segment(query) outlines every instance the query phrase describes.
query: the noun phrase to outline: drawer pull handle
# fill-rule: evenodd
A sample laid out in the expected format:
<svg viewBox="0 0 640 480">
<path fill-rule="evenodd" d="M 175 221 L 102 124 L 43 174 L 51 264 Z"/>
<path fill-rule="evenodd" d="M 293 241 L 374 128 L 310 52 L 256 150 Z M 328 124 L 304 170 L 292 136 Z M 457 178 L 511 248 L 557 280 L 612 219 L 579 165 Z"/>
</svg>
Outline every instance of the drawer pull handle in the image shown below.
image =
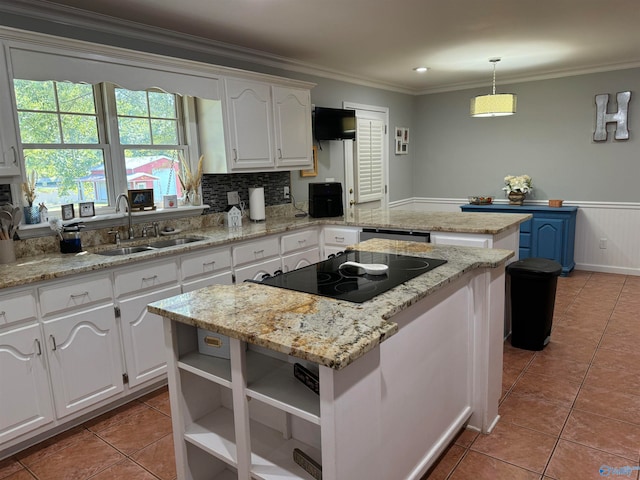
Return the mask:
<svg viewBox="0 0 640 480">
<path fill-rule="evenodd" d="M 262 254 L 264 253 L 264 249 L 262 249 L 260 250 L 254 251 L 254 254 L 257 255 Z"/>
<path fill-rule="evenodd" d="M 6 313 L 5 311 L 1 311 L 0 313 L 0 317 L 4 317 L 6 321 Z"/>
<path fill-rule="evenodd" d="M 204 267 L 208 266 L 212 266 L 215 265 L 215 261 L 212 261 L 208 262 L 204 262 L 203 265 Z"/>
<path fill-rule="evenodd" d="M 300 244 L 302 244 L 306 243 L 306 239 L 300 239 L 302 240 L 298 240 L 299 245 Z"/>
<path fill-rule="evenodd" d="M 42 352 L 40 343 L 38 339 L 35 339 L 35 341 L 37 349 L 37 354 L 38 356 L 42 355 Z"/>
<path fill-rule="evenodd" d="M 152 275 L 154 276 L 147 277 L 143 277 L 142 280 L 144 282 L 146 282 L 154 280 L 158 278 L 158 275 Z"/>
<path fill-rule="evenodd" d="M 73 300 L 87 296 L 89 296 L 89 292 L 87 291 L 84 292 L 79 294 L 70 294 L 70 298 Z"/>
<path fill-rule="evenodd" d="M 344 241 L 344 237 L 340 236 L 342 237 L 335 236 L 335 241 L 342 242 Z"/>
<path fill-rule="evenodd" d="M 223 343 L 221 339 L 216 337 L 209 336 L 205 336 L 204 341 L 204 343 L 208 346 L 217 348 L 221 348 L 223 345 Z"/>
<path fill-rule="evenodd" d="M 56 351 L 57 350 L 57 346 L 55 338 L 53 335 L 50 335 L 50 339 L 52 344 L 52 351 Z"/>
</svg>

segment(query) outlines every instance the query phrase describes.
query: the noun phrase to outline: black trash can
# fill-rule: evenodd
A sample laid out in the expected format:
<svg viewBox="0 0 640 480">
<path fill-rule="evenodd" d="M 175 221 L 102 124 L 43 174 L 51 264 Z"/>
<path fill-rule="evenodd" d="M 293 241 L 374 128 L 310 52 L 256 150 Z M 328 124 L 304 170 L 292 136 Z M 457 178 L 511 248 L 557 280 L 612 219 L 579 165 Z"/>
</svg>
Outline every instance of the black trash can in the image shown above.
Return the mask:
<svg viewBox="0 0 640 480">
<path fill-rule="evenodd" d="M 510 308 L 512 328 L 511 343 L 514 347 L 529 350 L 542 350 L 550 340 L 557 283 L 557 279 L 563 267 L 557 262 L 542 258 L 530 258 L 514 262 L 507 266 L 507 294 L 510 301 Z"/>
</svg>

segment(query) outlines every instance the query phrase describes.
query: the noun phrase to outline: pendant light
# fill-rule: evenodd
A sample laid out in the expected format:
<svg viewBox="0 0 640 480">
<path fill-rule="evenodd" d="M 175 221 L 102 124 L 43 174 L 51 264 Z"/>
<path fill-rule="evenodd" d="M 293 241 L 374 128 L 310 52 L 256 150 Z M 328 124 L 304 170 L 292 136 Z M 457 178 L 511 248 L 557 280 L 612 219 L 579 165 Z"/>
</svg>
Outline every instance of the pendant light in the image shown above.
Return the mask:
<svg viewBox="0 0 640 480">
<path fill-rule="evenodd" d="M 489 60 L 493 65 L 493 74 L 492 93 L 488 95 L 477 96 L 471 100 L 470 114 L 474 117 L 488 117 L 513 115 L 516 111 L 516 102 L 517 98 L 515 94 L 496 94 L 496 63 L 500 61 L 500 58 L 493 58 Z"/>
</svg>

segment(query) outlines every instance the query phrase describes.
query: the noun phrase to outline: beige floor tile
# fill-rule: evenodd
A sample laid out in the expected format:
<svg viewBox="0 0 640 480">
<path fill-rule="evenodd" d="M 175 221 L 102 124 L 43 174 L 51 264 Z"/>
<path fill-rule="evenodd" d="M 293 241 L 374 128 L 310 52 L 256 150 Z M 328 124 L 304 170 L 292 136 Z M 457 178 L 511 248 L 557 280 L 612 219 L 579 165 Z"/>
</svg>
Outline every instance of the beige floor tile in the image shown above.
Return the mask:
<svg viewBox="0 0 640 480">
<path fill-rule="evenodd" d="M 507 422 L 499 422 L 490 435 L 481 435 L 474 442 L 470 448 L 472 450 L 537 473 L 542 474 L 557 440 L 554 436 L 548 435 Z"/>
<path fill-rule="evenodd" d="M 573 411 L 570 416 L 562 433 L 561 438 L 626 458 L 636 464 L 640 458 L 640 425 L 635 425 L 581 411 Z"/>
<path fill-rule="evenodd" d="M 629 462 L 627 459 L 598 450 L 574 443 L 566 441 L 561 439 L 555 449 L 548 467 L 544 474 L 556 480 L 601 480 L 605 477 L 599 473 L 602 466 L 619 467 L 627 466 Z M 635 474 L 629 477 L 623 476 L 620 477 L 614 476 L 610 478 L 633 478 L 637 479 L 637 471 Z"/>
<path fill-rule="evenodd" d="M 469 451 L 454 471 L 448 480 L 496 480 L 500 479 L 517 480 L 540 480 L 540 475 L 499 460 L 495 458 L 473 451 Z"/>
<path fill-rule="evenodd" d="M 139 399 L 142 402 L 150 407 L 155 409 L 168 416 L 171 416 L 169 397 L 168 389 L 164 387 L 149 394 Z"/>
<path fill-rule="evenodd" d="M 163 437 L 171 432 L 171 419 L 156 410 L 150 408 L 140 413 L 129 417 L 118 423 L 98 433 L 100 437 L 123 453 L 130 455 L 140 450 Z"/>
<path fill-rule="evenodd" d="M 466 449 L 458 445 L 454 444 L 447 449 L 445 453 L 441 456 L 436 464 L 423 476 L 421 480 L 445 480 L 456 466 L 466 451 Z"/>
<path fill-rule="evenodd" d="M 597 387 L 589 387 L 583 386 L 579 393 L 574 406 L 575 409 L 635 424 L 640 426 L 640 396 L 633 395 L 605 388 Z"/>
<path fill-rule="evenodd" d="M 507 397 L 500 406 L 499 411 L 501 417 L 500 422 L 512 423 L 519 426 L 529 428 L 548 435 L 559 436 L 563 426 L 570 412 L 570 407 L 552 403 L 538 397 L 527 395 L 519 395 L 512 391 Z"/>
<path fill-rule="evenodd" d="M 527 372 L 550 376 L 559 379 L 578 383 L 582 382 L 587 372 L 589 366 L 589 362 L 577 362 L 566 359 L 559 359 L 538 354 L 527 369 Z"/>
<path fill-rule="evenodd" d="M 624 370 L 605 368 L 595 365 L 591 365 L 586 376 L 583 386 L 602 388 L 613 391 L 635 395 L 640 394 L 640 376 L 636 369 Z"/>
<path fill-rule="evenodd" d="M 513 347 L 510 342 L 510 338 L 504 342 L 503 351 L 503 367 L 507 367 L 522 370 L 530 363 L 534 356 L 535 352 Z"/>
<path fill-rule="evenodd" d="M 527 371 L 520 377 L 512 391 L 514 394 L 532 396 L 567 407 L 571 407 L 576 397 L 580 387 L 580 383 L 569 381 L 546 375 L 542 375 Z"/>
<path fill-rule="evenodd" d="M 24 468 L 13 456 L 8 458 L 0 461 L 0 479 L 3 479 L 24 469 Z"/>
<path fill-rule="evenodd" d="M 10 475 L 9 476 L 4 478 L 3 480 L 36 480 L 36 476 L 35 478 L 28 470 L 23 469 Z"/>
<path fill-rule="evenodd" d="M 603 349 L 613 350 L 627 352 L 631 357 L 638 354 L 638 345 L 640 342 L 640 322 L 637 327 L 638 329 L 638 334 L 629 336 L 621 335 L 616 335 L 605 332 L 600 343 L 600 348 Z"/>
<path fill-rule="evenodd" d="M 99 432 L 119 423 L 127 418 L 138 414 L 150 408 L 150 407 L 136 400 L 132 402 L 128 403 L 95 418 L 84 423 L 84 426 L 93 432 Z"/>
<path fill-rule="evenodd" d="M 91 477 L 91 480 L 157 480 L 156 477 L 147 471 L 139 465 L 128 459 L 127 459 L 113 465 L 102 471 L 93 477 Z"/>
<path fill-rule="evenodd" d="M 93 437 L 92 433 L 81 427 L 76 427 L 53 437 L 23 451 L 16 455 L 20 462 L 29 467 L 33 464 L 75 444 L 83 442 Z"/>
<path fill-rule="evenodd" d="M 617 335 L 635 339 L 640 342 L 640 319 L 632 318 L 624 314 L 613 313 L 607 325 L 605 332 L 607 334 Z"/>
<path fill-rule="evenodd" d="M 593 360 L 593 364 L 599 367 L 617 370 L 636 371 L 640 365 L 640 352 L 636 347 L 636 351 L 630 351 L 626 349 L 608 349 L 601 346 L 598 350 Z"/>
<path fill-rule="evenodd" d="M 172 434 L 169 434 L 159 440 L 144 448 L 132 456 L 131 458 L 162 480 L 173 480 L 176 476 L 176 471 L 174 447 Z"/>
<path fill-rule="evenodd" d="M 88 437 L 81 442 L 75 443 L 44 458 L 29 467 L 39 480 L 83 480 L 124 459 L 123 455 L 92 434 Z"/>
<path fill-rule="evenodd" d="M 550 358 L 554 361 L 563 360 L 568 360 L 581 363 L 590 363 L 596 351 L 596 347 L 591 345 L 586 345 L 578 346 L 556 342 L 552 334 L 551 340 L 545 348 L 539 352 L 537 356 Z"/>
</svg>

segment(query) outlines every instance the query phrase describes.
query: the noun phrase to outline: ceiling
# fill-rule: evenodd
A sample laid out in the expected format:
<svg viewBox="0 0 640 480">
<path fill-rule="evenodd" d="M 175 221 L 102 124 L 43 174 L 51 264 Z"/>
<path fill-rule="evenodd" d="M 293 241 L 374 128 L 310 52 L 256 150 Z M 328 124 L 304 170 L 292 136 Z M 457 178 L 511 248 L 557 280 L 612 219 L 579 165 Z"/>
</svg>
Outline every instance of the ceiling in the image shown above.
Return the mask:
<svg viewBox="0 0 640 480">
<path fill-rule="evenodd" d="M 499 84 L 640 66 L 640 2 L 635 0 L 274 0 L 49 0 L 34 3 L 59 4 L 266 53 L 268 58 L 284 60 L 302 71 L 316 71 L 319 75 L 353 80 L 405 92 L 424 93 L 490 85 L 492 68 L 489 59 L 495 57 L 503 59 L 497 65 L 498 91 Z M 421 74 L 412 71 L 416 66 L 428 66 L 429 72 Z"/>
</svg>

